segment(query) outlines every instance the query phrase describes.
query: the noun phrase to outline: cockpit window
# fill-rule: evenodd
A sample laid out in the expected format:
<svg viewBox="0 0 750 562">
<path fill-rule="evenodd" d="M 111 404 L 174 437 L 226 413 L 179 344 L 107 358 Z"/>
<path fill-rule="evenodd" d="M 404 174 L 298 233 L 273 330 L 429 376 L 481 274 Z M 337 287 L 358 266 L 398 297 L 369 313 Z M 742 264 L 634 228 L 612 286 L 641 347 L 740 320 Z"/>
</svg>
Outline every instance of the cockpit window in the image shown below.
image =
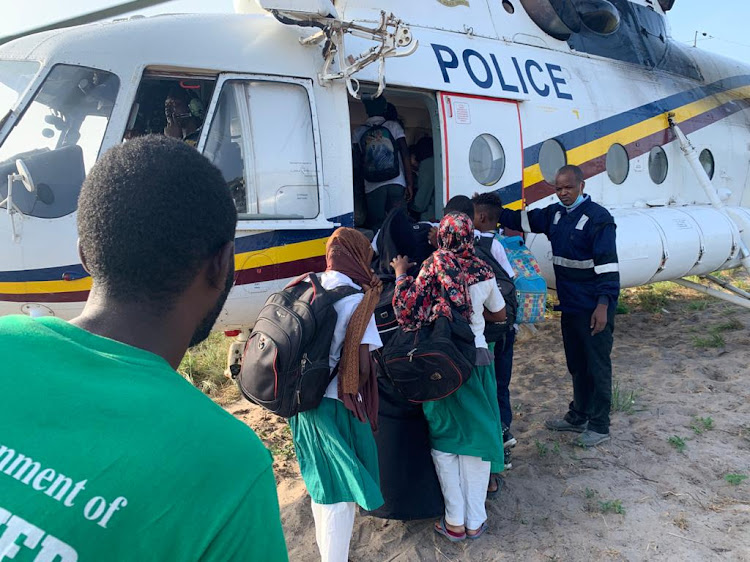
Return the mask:
<svg viewBox="0 0 750 562">
<path fill-rule="evenodd" d="M 20 182 L 15 183 L 13 189 L 13 202 L 22 213 L 42 218 L 54 218 L 66 215 L 75 210 L 79 191 L 86 174 L 96 161 L 119 88 L 118 76 L 108 72 L 79 66 L 57 65 L 52 69 L 34 98 L 0 147 L 0 200 L 4 199 L 7 191 L 7 176 L 18 171 L 17 160 L 22 160 L 31 177 L 31 183 L 35 188 L 32 193 Z"/>
<path fill-rule="evenodd" d="M 34 61 L 20 61 L 0 60 L 0 120 L 4 119 L 7 114 L 11 111 L 17 102 L 20 96 L 30 83 L 39 70 L 40 64 Z"/>
</svg>

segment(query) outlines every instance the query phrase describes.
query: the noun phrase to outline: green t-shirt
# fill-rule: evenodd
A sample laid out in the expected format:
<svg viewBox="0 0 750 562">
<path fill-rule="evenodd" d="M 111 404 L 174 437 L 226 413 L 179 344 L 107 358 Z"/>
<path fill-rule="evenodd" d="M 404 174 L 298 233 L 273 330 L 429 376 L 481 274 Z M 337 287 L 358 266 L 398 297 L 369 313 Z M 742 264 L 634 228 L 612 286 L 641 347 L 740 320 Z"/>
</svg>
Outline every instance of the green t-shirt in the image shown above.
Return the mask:
<svg viewBox="0 0 750 562">
<path fill-rule="evenodd" d="M 158 355 L 95 335 L 56 318 L 33 319 L 21 316 L 0 317 L 0 558 L 21 562 L 242 560 L 287 561 L 270 454 L 252 431 L 191 386 Z"/>
</svg>

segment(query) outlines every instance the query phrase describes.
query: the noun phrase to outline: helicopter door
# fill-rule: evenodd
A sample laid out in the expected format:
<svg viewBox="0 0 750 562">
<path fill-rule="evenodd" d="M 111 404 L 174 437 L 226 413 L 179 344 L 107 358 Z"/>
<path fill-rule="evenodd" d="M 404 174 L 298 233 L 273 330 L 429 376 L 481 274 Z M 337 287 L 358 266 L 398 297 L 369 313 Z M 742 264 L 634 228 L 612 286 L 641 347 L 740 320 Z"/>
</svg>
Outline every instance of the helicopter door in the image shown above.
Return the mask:
<svg viewBox="0 0 750 562">
<path fill-rule="evenodd" d="M 238 213 L 238 230 L 312 230 L 336 226 L 326 219 L 320 195 L 322 185 L 321 148 L 311 80 L 258 75 L 222 74 L 219 78 L 198 147 L 221 171 L 234 198 Z"/>
<path fill-rule="evenodd" d="M 443 92 L 439 94 L 441 126 L 443 132 L 444 168 L 444 201 L 456 195 L 472 196 L 476 192 L 497 191 L 506 206 L 520 209 L 522 196 L 522 175 L 523 171 L 522 142 L 519 106 L 515 101 Z"/>
</svg>

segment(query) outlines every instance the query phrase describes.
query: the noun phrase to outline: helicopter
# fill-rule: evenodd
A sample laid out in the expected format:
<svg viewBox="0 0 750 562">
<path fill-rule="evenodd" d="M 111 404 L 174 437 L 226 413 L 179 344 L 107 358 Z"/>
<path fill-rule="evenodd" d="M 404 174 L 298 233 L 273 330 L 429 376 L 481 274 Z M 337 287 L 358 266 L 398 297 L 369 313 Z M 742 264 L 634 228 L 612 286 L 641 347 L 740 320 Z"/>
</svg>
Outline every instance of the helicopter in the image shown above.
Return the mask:
<svg viewBox="0 0 750 562">
<path fill-rule="evenodd" d="M 749 308 L 750 294 L 712 275 L 714 271 L 750 266 L 750 65 L 684 46 L 670 37 L 667 15 L 676 0 L 416 0 L 411 2 L 351 0 L 235 0 L 235 14 L 180 14 L 99 22 L 116 14 L 116 8 L 88 14 L 15 39 L 0 48 L 0 314 L 54 315 L 70 319 L 82 310 L 91 282 L 76 253 L 76 203 L 81 184 L 99 156 L 111 147 L 139 135 L 165 132 L 164 100 L 176 92 L 187 101 L 196 147 L 221 170 L 238 209 L 234 287 L 216 326 L 237 339 L 230 350 L 230 363 L 237 363 L 254 320 L 268 295 L 298 275 L 324 269 L 326 239 L 339 225 L 362 227 L 354 194 L 351 133 L 367 119 L 362 101 L 384 95 L 397 110 L 410 144 L 429 137 L 434 149 L 436 219 L 450 197 L 495 190 L 509 209 L 534 209 L 556 201 L 552 184 L 558 168 L 575 163 L 585 172 L 587 193 L 611 212 L 616 222 L 621 283 L 624 288 L 669 280 Z M 525 235 L 549 285 L 554 288 L 551 247 L 545 236 Z M 699 275 L 703 284 L 685 278 Z"/>
</svg>

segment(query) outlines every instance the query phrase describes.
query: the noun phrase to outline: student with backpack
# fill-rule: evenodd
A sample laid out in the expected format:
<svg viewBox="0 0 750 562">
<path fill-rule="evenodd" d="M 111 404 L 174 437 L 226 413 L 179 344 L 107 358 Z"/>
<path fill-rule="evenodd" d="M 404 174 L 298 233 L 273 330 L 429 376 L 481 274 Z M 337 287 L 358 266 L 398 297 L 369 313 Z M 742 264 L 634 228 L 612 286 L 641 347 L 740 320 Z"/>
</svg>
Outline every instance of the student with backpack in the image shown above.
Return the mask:
<svg viewBox="0 0 750 562">
<path fill-rule="evenodd" d="M 392 263 L 397 276 L 394 306 L 402 329 L 413 332 L 443 316 L 453 320 L 454 315 L 461 315 L 470 322 L 476 348 L 476 360 L 470 376 L 457 391 L 442 399 L 422 404 L 429 427 L 433 459 L 445 501 L 445 514 L 435 526 L 435 531 L 452 542 L 479 538 L 487 529 L 485 502 L 492 464 L 502 467 L 503 457 L 500 422 L 492 357 L 484 336 L 485 319 L 498 322 L 505 319 L 505 305 L 490 267 L 476 256 L 474 249 L 474 229 L 471 219 L 463 213 L 450 213 L 441 220 L 437 234 L 438 249 L 422 265 L 416 278 L 405 274 L 410 266 L 409 258 L 397 256 Z"/>
<path fill-rule="evenodd" d="M 379 402 L 378 431 L 375 436 L 380 466 L 381 490 L 384 500 L 383 506 L 368 514 L 382 519 L 412 520 L 433 518 L 443 513 L 444 507 L 438 479 L 433 464 L 429 439 L 429 432 L 421 404 L 410 402 L 386 372 L 382 353 L 399 329 L 393 306 L 395 274 L 390 264 L 397 255 L 408 255 L 416 263 L 410 271 L 415 275 L 419 272 L 418 265 L 434 251 L 427 240 L 430 223 L 414 223 L 402 206 L 389 212 L 373 243 L 376 255 L 372 263 L 373 269 L 383 283 L 383 291 L 374 315 L 384 348 L 374 352 L 380 364 L 378 379 Z"/>
<path fill-rule="evenodd" d="M 356 504 L 367 510 L 377 509 L 384 503 L 379 487 L 379 474 L 377 454 L 373 431 L 377 418 L 377 383 L 370 352 L 382 346 L 373 315 L 383 285 L 370 269 L 372 249 L 366 237 L 352 228 L 338 228 L 329 239 L 326 246 L 326 270 L 320 277 L 320 283 L 327 292 L 343 286 L 363 291 L 340 299 L 332 305 L 337 313 L 330 349 L 328 365 L 333 375 L 318 406 L 290 417 L 290 426 L 302 476 L 312 500 L 311 504 L 316 528 L 316 539 L 323 562 L 347 562 Z"/>
<path fill-rule="evenodd" d="M 512 299 L 506 298 L 506 302 L 510 300 L 514 303 L 513 318 L 509 318 L 495 343 L 494 351 L 498 401 L 503 431 L 503 442 L 505 449 L 505 469 L 512 468 L 510 449 L 516 445 L 517 441 L 510 430 L 512 419 L 509 388 L 512 372 L 512 365 L 516 332 L 515 319 L 517 306 L 515 286 L 513 280 L 515 274 L 501 243 L 496 239 L 498 219 L 502 206 L 502 200 L 495 192 L 475 194 L 472 200 L 474 207 L 474 226 L 480 233 L 479 246 L 485 248 L 486 253 L 480 256 L 493 266 L 496 276 L 505 273 L 512 293 Z"/>
<path fill-rule="evenodd" d="M 355 162 L 363 177 L 367 207 L 367 226 L 375 232 L 380 228 L 388 211 L 402 203 L 405 198 L 409 202 L 413 196 L 413 181 L 410 157 L 404 130 L 401 124 L 389 114 L 387 100 L 382 95 L 377 98 L 363 101 L 368 117 L 364 125 L 356 128 L 351 141 L 354 146 Z"/>
</svg>

